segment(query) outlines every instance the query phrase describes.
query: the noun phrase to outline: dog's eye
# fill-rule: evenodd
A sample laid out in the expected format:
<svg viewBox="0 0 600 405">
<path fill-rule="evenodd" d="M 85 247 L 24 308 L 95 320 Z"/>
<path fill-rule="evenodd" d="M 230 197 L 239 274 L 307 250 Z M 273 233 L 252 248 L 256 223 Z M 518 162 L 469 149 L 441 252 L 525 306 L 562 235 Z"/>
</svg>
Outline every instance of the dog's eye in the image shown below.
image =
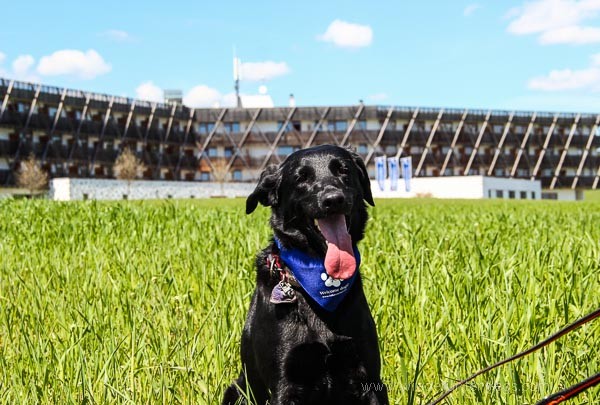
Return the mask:
<svg viewBox="0 0 600 405">
<path fill-rule="evenodd" d="M 329 168 L 332 174 L 336 176 L 339 176 L 348 174 L 348 167 L 341 161 L 337 159 L 333 159 L 329 164 Z"/>
<path fill-rule="evenodd" d="M 314 174 L 313 170 L 311 168 L 307 167 L 303 167 L 298 170 L 298 171 L 296 175 L 296 182 L 299 183 L 307 182 L 311 180 Z"/>
</svg>

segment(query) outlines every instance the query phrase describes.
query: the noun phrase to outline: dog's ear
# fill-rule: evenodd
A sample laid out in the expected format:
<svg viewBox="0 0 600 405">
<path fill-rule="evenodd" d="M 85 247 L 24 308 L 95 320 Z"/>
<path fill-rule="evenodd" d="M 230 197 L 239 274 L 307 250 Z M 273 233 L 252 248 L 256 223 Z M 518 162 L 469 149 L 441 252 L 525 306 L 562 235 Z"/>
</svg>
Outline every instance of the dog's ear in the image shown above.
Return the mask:
<svg viewBox="0 0 600 405">
<path fill-rule="evenodd" d="M 363 196 L 364 200 L 372 206 L 375 206 L 374 201 L 372 195 L 369 176 L 363 160 L 353 149 L 347 148 L 357 169 L 359 173 L 359 178 L 360 184 L 363 190 Z"/>
<path fill-rule="evenodd" d="M 249 214 L 253 212 L 260 202 L 263 206 L 272 206 L 277 204 L 278 194 L 278 190 L 281 179 L 281 173 L 277 165 L 269 165 L 261 174 L 258 183 L 254 191 L 247 197 L 246 204 L 246 213 Z"/>
</svg>

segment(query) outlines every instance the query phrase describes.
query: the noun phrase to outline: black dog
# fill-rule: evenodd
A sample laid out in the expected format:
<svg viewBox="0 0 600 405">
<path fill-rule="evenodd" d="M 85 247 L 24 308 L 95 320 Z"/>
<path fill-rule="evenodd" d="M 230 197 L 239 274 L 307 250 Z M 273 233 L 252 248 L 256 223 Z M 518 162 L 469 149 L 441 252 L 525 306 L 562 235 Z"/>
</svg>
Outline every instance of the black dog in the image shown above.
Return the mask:
<svg viewBox="0 0 600 405">
<path fill-rule="evenodd" d="M 246 214 L 252 213 L 259 203 L 272 208 L 271 224 L 275 237 L 271 244 L 257 255 L 256 286 L 242 336 L 241 347 L 242 371 L 239 377 L 225 392 L 223 404 L 246 403 L 246 393 L 252 391 L 251 400 L 261 405 L 322 404 L 388 404 L 387 391 L 380 379 L 380 358 L 375 325 L 364 294 L 358 267 L 359 256 L 354 245 L 362 239 L 368 216 L 363 200 L 374 206 L 368 175 L 363 161 L 356 153 L 340 147 L 325 145 L 298 151 L 292 154 L 279 166 L 270 166 L 262 173 L 258 184 L 246 203 Z M 303 264 L 322 266 L 300 275 Z M 310 285 L 317 286 L 311 295 Z"/>
</svg>

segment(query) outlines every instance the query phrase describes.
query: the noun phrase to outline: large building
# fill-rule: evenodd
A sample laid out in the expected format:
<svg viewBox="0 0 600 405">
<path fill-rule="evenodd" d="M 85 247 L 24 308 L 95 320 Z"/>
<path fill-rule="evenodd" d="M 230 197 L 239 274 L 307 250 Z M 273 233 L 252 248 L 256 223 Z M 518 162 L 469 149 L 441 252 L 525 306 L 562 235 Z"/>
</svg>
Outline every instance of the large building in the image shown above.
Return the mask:
<svg viewBox="0 0 600 405">
<path fill-rule="evenodd" d="M 379 155 L 412 157 L 414 176 L 482 175 L 509 178 L 539 179 L 545 189 L 597 189 L 600 177 L 600 115 L 581 113 L 540 113 L 536 112 L 377 106 L 356 105 L 350 106 L 192 109 L 178 103 L 164 104 L 9 80 L 0 78 L 0 186 L 13 184 L 20 161 L 33 154 L 52 177 L 112 178 L 115 159 L 125 147 L 131 148 L 146 164 L 145 179 L 210 181 L 214 180 L 253 181 L 267 164 L 281 162 L 287 155 L 298 149 L 325 143 L 353 146 L 364 158 L 372 175 L 374 158 Z"/>
</svg>

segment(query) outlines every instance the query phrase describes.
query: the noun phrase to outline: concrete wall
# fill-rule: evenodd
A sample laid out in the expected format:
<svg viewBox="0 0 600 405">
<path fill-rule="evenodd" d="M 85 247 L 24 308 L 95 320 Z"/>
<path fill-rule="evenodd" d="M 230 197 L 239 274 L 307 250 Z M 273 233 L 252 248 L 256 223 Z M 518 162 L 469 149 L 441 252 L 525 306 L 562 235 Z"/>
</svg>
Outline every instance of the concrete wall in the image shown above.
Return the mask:
<svg viewBox="0 0 600 405">
<path fill-rule="evenodd" d="M 404 179 L 399 179 L 398 190 L 391 192 L 388 178 L 383 191 L 375 180 L 370 182 L 374 198 L 401 198 L 428 197 L 452 199 L 510 198 L 511 194 L 516 199 L 541 199 L 541 182 L 521 179 L 510 179 L 480 176 L 446 176 L 442 177 L 420 177 L 411 179 L 411 191 L 406 193 Z M 502 197 L 496 197 L 496 190 L 502 190 Z"/>
<path fill-rule="evenodd" d="M 256 183 L 224 183 L 222 188 L 219 183 L 209 182 L 153 181 L 133 180 L 129 186 L 128 181 L 118 180 L 96 179 L 55 178 L 51 180 L 49 195 L 51 199 L 62 201 L 92 199 L 102 200 L 192 198 L 208 198 L 220 196 L 231 198 L 240 197 L 245 199 L 254 189 Z M 376 181 L 371 181 L 371 187 L 374 198 L 402 198 L 429 197 L 447 199 L 480 199 L 495 198 L 534 199 L 538 200 L 542 198 L 541 182 L 521 179 L 510 179 L 479 176 L 447 176 L 441 177 L 414 178 L 411 182 L 411 191 L 406 193 L 403 179 L 399 179 L 397 191 L 389 191 L 389 180 L 387 180 L 383 192 Z M 553 199 L 564 200 L 572 200 L 581 199 L 582 191 L 568 190 L 553 190 Z M 502 191 L 502 197 L 497 197 L 497 191 Z"/>
<path fill-rule="evenodd" d="M 254 190 L 255 184 L 251 183 L 224 183 L 222 188 L 219 183 L 203 182 L 157 181 L 149 181 L 137 180 L 130 183 L 122 180 L 95 179 L 56 178 L 51 180 L 49 194 L 51 199 L 63 201 L 92 199 L 101 200 L 119 200 L 126 199 L 135 200 L 142 199 L 195 198 L 209 198 L 219 196 L 224 196 L 229 198 L 246 197 Z"/>
<path fill-rule="evenodd" d="M 538 180 L 515 179 L 491 177 L 483 177 L 483 198 L 494 198 L 517 199 L 534 199 L 539 200 L 542 196 L 541 182 Z M 498 191 L 502 191 L 502 197 L 497 196 Z"/>
</svg>

